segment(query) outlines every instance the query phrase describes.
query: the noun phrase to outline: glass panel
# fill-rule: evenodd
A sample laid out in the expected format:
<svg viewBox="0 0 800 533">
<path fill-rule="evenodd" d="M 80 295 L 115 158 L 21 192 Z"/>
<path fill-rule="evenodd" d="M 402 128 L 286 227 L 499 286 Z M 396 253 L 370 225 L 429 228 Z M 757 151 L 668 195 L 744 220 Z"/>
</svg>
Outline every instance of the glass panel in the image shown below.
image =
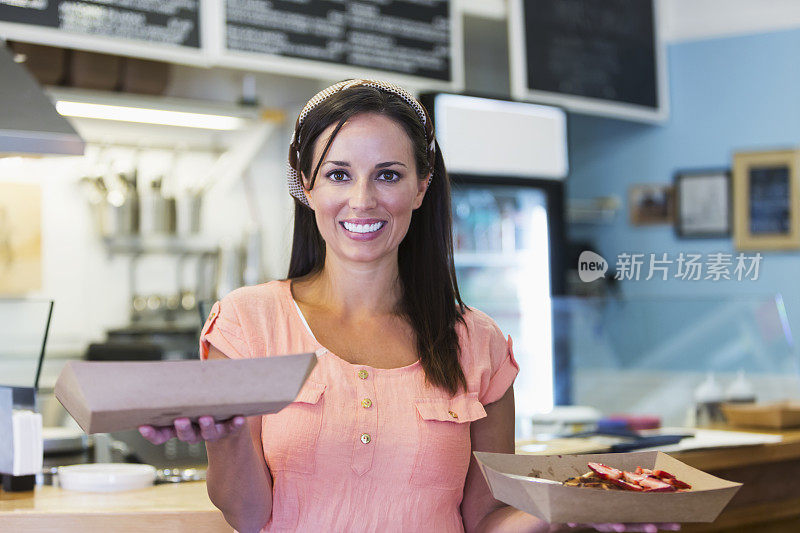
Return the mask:
<svg viewBox="0 0 800 533">
<path fill-rule="evenodd" d="M 761 400 L 798 396 L 798 358 L 781 295 L 732 298 L 695 297 L 553 298 L 553 320 L 556 345 L 568 351 L 573 371 L 573 397 L 576 404 L 595 406 L 607 415 L 617 412 L 656 414 L 669 424 L 683 424 L 694 399 L 694 389 L 712 372 L 723 390 L 731 384 L 741 370 L 753 385 Z"/>
<path fill-rule="evenodd" d="M 34 387 L 36 379 L 50 318 L 53 302 L 49 300 L 0 299 L 0 337 L 3 341 L 0 345 L 0 385 L 19 387 Z"/>
<path fill-rule="evenodd" d="M 553 404 L 553 374 L 550 311 L 550 279 L 548 222 L 545 192 L 532 187 L 494 186 L 461 186 L 453 192 L 455 262 L 460 292 L 465 303 L 486 313 L 496 321 L 503 332 L 513 338 L 515 356 L 521 369 L 515 384 L 515 395 L 518 414 L 531 413 L 549 409 Z"/>
</svg>

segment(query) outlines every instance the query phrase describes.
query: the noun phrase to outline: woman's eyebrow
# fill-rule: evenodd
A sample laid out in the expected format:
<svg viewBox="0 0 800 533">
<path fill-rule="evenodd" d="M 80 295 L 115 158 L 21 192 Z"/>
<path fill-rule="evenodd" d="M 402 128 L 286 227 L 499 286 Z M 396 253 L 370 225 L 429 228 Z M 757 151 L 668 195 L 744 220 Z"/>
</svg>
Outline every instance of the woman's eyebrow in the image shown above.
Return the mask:
<svg viewBox="0 0 800 533">
<path fill-rule="evenodd" d="M 403 163 L 398 161 L 389 161 L 375 164 L 375 168 L 384 168 L 389 167 L 395 165 L 399 165 L 405 167 L 407 166 Z M 349 162 L 343 161 L 327 160 L 322 164 L 332 164 L 338 166 L 350 167 Z"/>
<path fill-rule="evenodd" d="M 389 161 L 387 162 L 383 162 L 375 165 L 375 168 L 383 168 L 395 165 L 399 165 L 405 167 L 407 166 L 403 163 L 398 161 Z"/>
</svg>

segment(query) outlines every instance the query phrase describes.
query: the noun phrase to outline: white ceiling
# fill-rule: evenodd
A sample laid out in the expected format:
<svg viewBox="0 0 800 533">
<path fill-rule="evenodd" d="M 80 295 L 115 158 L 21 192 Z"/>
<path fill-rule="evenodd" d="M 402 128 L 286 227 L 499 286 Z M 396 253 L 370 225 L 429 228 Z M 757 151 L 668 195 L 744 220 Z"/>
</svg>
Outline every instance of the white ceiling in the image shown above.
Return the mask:
<svg viewBox="0 0 800 533">
<path fill-rule="evenodd" d="M 684 41 L 758 33 L 795 28 L 800 28 L 800 0 L 661 0 L 662 34 L 665 41 L 670 42 Z M 455 0 L 457 6 L 470 15 L 499 19 L 505 18 L 507 10 L 507 2 L 512 0 Z"/>
</svg>

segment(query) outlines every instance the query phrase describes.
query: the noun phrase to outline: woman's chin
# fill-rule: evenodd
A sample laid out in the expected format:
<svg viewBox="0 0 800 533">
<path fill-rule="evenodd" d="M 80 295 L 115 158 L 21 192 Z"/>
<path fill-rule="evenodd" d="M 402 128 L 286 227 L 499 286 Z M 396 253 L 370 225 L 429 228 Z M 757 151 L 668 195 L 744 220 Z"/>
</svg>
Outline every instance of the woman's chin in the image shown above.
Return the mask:
<svg viewBox="0 0 800 533">
<path fill-rule="evenodd" d="M 345 262 L 358 263 L 376 263 L 384 259 L 388 254 L 385 247 L 371 242 L 359 242 L 355 243 L 347 243 L 336 250 L 328 250 Z"/>
</svg>

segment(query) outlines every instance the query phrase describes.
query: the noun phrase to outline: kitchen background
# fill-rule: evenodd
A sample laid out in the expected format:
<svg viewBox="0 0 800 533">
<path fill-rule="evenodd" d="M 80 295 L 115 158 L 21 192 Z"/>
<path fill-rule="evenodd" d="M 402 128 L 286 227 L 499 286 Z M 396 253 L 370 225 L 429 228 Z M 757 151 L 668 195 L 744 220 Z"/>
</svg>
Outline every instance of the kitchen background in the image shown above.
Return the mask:
<svg viewBox="0 0 800 533">
<path fill-rule="evenodd" d="M 234 104 L 244 96 L 278 113 L 263 125 L 250 124 L 230 134 L 174 133 L 174 129 L 150 126 L 120 127 L 87 119 L 72 119 L 72 123 L 91 142 L 84 157 L 0 158 L 0 182 L 41 185 L 41 289 L 24 292 L 24 298 L 55 300 L 42 387 L 51 387 L 63 361 L 85 355 L 88 345 L 105 341 L 109 332 L 129 327 L 135 295 L 176 295 L 212 274 L 196 265 L 207 248 L 217 254 L 219 296 L 241 283 L 265 281 L 285 276 L 290 244 L 292 203 L 285 187 L 285 156 L 294 118 L 308 98 L 332 80 L 218 68 L 206 69 L 172 63 L 164 96 Z M 800 126 L 800 75 L 794 65 L 800 37 L 800 11 L 792 0 L 754 4 L 745 0 L 667 0 L 662 3 L 662 36 L 667 42 L 670 117 L 664 124 L 649 124 L 568 113 L 570 172 L 566 184 L 568 250 L 587 244 L 613 266 L 619 253 L 734 252 L 731 238 L 688 240 L 677 238 L 671 225 L 631 226 L 627 216 L 627 187 L 637 183 L 669 183 L 677 170 L 731 166 L 733 151 L 797 146 Z M 800 332 L 800 290 L 794 277 L 799 255 L 795 252 L 765 252 L 758 281 L 623 281 L 605 284 L 601 292 L 615 291 L 640 305 L 581 332 L 572 344 L 587 348 L 572 361 L 571 402 L 596 406 L 604 412 L 656 412 L 672 423 L 682 423 L 696 386 L 713 370 L 723 386 L 733 382 L 736 372 L 743 369 L 763 400 L 800 396 L 797 347 L 783 331 L 754 364 L 743 347 L 719 357 L 658 358 L 665 344 L 618 341 L 642 331 L 668 331 L 684 335 L 688 316 L 708 320 L 740 301 L 728 319 L 703 332 L 713 338 L 727 338 L 766 304 L 770 328 L 781 321 L 781 306 L 773 297 L 780 293 L 791 332 Z M 90 202 L 93 188 L 84 178 L 111 171 L 131 174 L 135 166 L 140 185 L 164 176 L 164 188 L 184 193 L 213 169 L 203 201 L 199 231 L 189 239 L 147 241 L 153 247 L 147 254 L 101 238 Z M 508 55 L 507 12 L 505 2 L 458 1 L 463 13 L 465 91 L 504 99 L 509 96 Z M 567 298 L 563 301 L 572 325 L 592 323 L 598 311 Z M 265 141 L 239 175 L 228 168 L 248 157 L 232 149 L 261 135 Z M 607 204 L 594 217 L 576 218 L 576 206 L 601 197 Z M 230 148 L 233 157 L 214 167 L 221 153 Z M 567 289 L 573 293 L 587 289 L 574 281 Z M 596 354 L 613 347 L 616 354 L 607 359 Z M 578 260 L 566 253 L 570 270 Z M 741 334 L 764 337 L 763 330 Z M 179 268 L 184 286 L 178 286 Z M 241 251 L 249 251 L 249 264 Z"/>
</svg>

